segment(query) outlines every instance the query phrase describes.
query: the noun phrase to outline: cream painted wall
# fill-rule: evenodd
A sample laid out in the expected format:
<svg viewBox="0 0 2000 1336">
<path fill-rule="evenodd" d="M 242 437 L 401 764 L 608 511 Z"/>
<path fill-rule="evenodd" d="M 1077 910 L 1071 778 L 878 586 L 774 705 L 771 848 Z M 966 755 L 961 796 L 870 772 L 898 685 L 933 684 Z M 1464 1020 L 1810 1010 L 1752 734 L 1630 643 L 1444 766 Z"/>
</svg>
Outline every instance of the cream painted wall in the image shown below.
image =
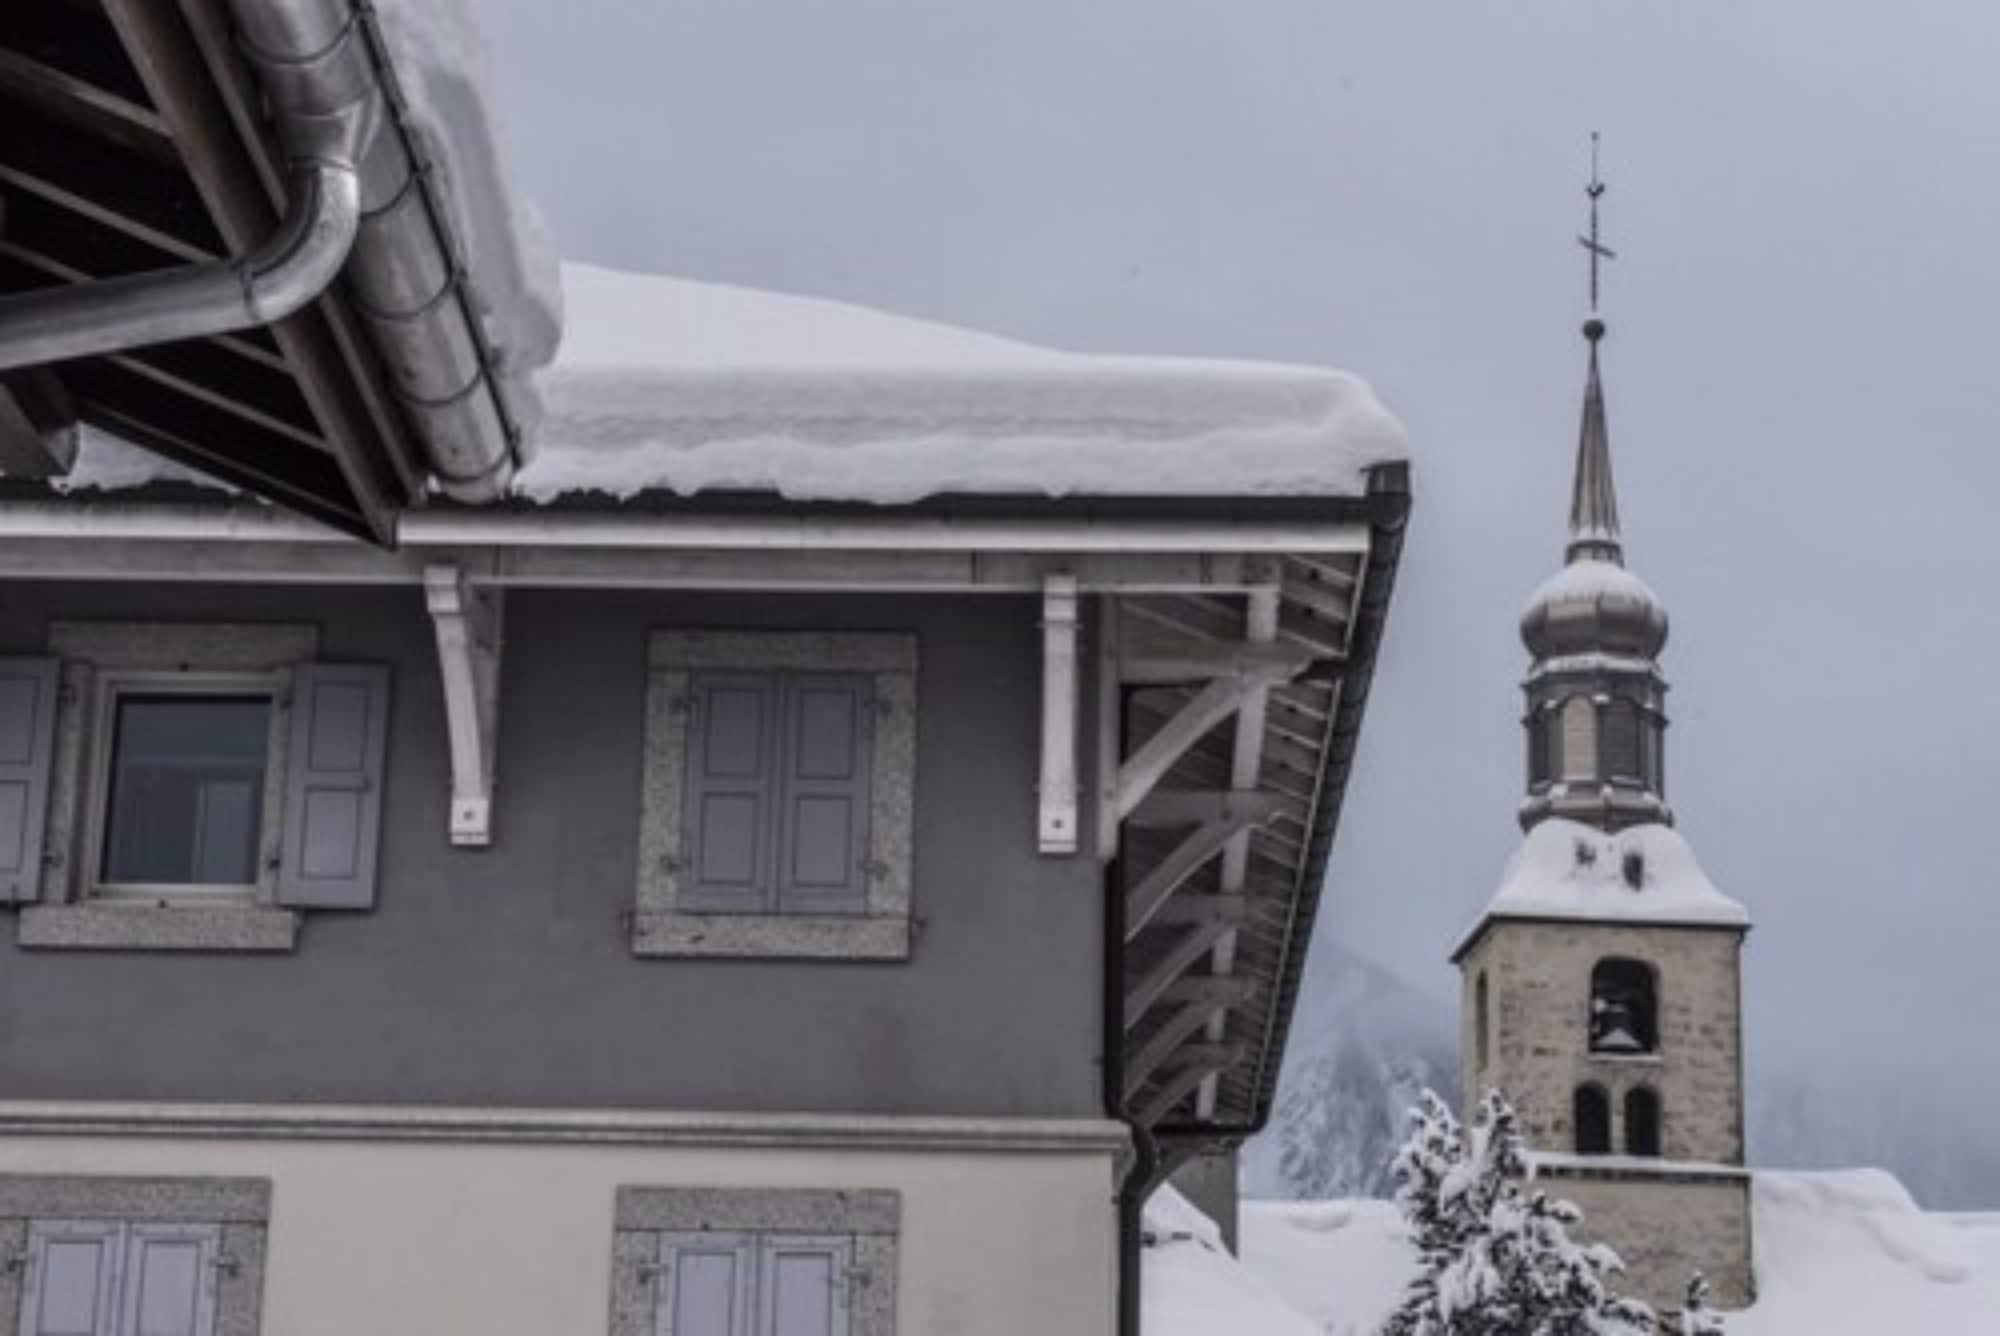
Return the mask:
<svg viewBox="0 0 2000 1336">
<path fill-rule="evenodd" d="M 1116 1259 L 1113 1156 L 1103 1149 L 977 1152 L 563 1145 L 507 1143 L 0 1136 L 0 1172 L 265 1176 L 274 1183 L 263 1328 L 264 1336 L 351 1336 L 363 1332 L 448 1332 L 500 1336 L 581 1336 L 607 1330 L 613 1193 L 619 1185 L 894 1188 L 903 1193 L 897 1330 L 910 1336 L 1100 1336 L 1114 1328 Z"/>
</svg>

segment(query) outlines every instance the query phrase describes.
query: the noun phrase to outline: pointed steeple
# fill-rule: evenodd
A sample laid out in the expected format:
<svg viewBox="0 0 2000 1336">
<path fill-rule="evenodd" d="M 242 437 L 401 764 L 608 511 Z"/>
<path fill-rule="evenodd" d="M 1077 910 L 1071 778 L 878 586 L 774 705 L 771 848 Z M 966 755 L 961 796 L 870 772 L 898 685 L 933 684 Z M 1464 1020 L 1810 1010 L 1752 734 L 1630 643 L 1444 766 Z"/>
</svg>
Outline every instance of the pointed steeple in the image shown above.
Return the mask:
<svg viewBox="0 0 2000 1336">
<path fill-rule="evenodd" d="M 1605 331 L 1604 321 L 1594 316 L 1583 326 L 1589 353 L 1569 523 L 1570 539 L 1565 559 L 1573 561 L 1586 556 L 1622 564 L 1619 518 L 1611 462 L 1598 348 Z"/>
<path fill-rule="evenodd" d="M 1521 619 L 1522 638 L 1533 660 L 1526 683 L 1529 791 L 1519 815 L 1526 828 L 1550 817 L 1565 817 L 1612 832 L 1633 825 L 1673 821 L 1664 797 L 1663 751 L 1665 683 L 1656 663 L 1667 637 L 1667 611 L 1646 585 L 1624 567 L 1621 530 L 1611 464 L 1600 357 L 1607 326 L 1598 311 L 1599 263 L 1615 256 L 1600 240 L 1598 212 L 1604 186 L 1597 176 L 1594 135 L 1589 233 L 1577 239 L 1590 255 L 1590 313 L 1582 328 L 1588 357 L 1564 567 L 1534 592 Z"/>
</svg>

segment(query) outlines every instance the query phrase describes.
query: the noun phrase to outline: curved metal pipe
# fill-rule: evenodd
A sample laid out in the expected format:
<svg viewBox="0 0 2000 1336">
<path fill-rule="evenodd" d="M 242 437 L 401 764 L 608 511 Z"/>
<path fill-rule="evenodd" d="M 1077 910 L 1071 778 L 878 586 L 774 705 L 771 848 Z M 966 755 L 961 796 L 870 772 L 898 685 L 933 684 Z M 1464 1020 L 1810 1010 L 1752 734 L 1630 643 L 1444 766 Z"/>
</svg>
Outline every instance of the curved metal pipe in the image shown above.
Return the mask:
<svg viewBox="0 0 2000 1336">
<path fill-rule="evenodd" d="M 280 320 L 315 300 L 341 272 L 358 234 L 361 216 L 359 179 L 353 162 L 325 159 L 296 163 L 292 169 L 288 211 L 271 239 L 243 259 L 108 279 L 0 298 L 0 371 L 245 330 Z"/>
<path fill-rule="evenodd" d="M 260 78 L 290 164 L 286 214 L 268 241 L 247 257 L 0 298 L 0 371 L 228 333 L 279 321 L 316 300 L 342 273 L 443 492 L 455 500 L 479 504 L 506 496 L 517 462 L 516 431 L 435 184 L 419 165 L 399 97 L 368 8 L 352 0 L 229 0 L 243 54 Z"/>
</svg>

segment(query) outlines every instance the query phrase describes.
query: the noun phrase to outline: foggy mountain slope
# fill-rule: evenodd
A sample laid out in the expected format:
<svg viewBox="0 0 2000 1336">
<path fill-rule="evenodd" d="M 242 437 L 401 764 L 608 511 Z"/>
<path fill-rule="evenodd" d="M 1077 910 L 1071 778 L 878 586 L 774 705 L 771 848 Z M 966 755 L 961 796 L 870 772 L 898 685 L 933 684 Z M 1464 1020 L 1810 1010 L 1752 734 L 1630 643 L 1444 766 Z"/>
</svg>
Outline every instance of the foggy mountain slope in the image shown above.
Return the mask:
<svg viewBox="0 0 2000 1336">
<path fill-rule="evenodd" d="M 1389 1195 L 1388 1165 L 1406 1130 L 1404 1114 L 1427 1085 L 1457 1105 L 1456 1001 L 1440 998 L 1323 939 L 1315 948 L 1312 970 L 1291 1035 L 1271 1126 L 1242 1151 L 1242 1187 L 1248 1196 L 1305 1199 Z M 1927 1210 L 2000 1210 L 2000 1135 L 1948 1091 L 1906 1073 L 1881 1055 L 1760 1051 L 1750 1060 L 1747 1120 L 1750 1164 L 1758 1168 L 1819 1170 L 1876 1167 L 1892 1172 Z"/>
<path fill-rule="evenodd" d="M 1426 1086 L 1456 1103 L 1457 1067 L 1453 1004 L 1430 995 L 1376 965 L 1323 942 L 1316 947 L 1311 974 L 1294 1021 L 1271 1123 L 1265 1133 L 1244 1146 L 1241 1187 L 1250 1197 L 1319 1198 L 1386 1195 L 1391 1188 L 1387 1165 L 1406 1132 L 1406 1113 Z"/>
</svg>

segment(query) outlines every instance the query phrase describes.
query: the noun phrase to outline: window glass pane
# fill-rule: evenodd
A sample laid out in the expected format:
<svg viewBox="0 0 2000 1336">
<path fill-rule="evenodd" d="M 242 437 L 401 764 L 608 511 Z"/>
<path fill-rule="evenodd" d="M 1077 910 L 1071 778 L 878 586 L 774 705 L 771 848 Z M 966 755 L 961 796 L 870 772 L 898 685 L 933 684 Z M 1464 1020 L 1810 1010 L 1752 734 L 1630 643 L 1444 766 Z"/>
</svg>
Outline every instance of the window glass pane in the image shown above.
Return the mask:
<svg viewBox="0 0 2000 1336">
<path fill-rule="evenodd" d="M 115 707 L 102 880 L 111 883 L 254 885 L 272 702 L 264 697 L 131 696 L 120 696 Z"/>
</svg>

